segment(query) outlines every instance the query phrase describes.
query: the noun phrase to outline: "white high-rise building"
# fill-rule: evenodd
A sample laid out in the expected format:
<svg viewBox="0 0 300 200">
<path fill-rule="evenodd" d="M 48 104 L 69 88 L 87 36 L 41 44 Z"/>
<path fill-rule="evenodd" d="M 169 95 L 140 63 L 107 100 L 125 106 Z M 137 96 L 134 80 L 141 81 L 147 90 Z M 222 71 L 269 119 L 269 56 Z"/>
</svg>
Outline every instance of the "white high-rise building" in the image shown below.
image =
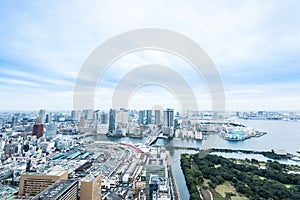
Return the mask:
<svg viewBox="0 0 300 200">
<path fill-rule="evenodd" d="M 167 127 L 172 127 L 174 124 L 174 110 L 172 109 L 168 109 L 164 111 L 163 114 L 164 122 L 163 120 L 163 125 Z"/>
<path fill-rule="evenodd" d="M 116 123 L 128 123 L 128 114 L 127 110 L 122 109 L 116 112 Z"/>
<path fill-rule="evenodd" d="M 41 123 L 45 123 L 46 115 L 46 110 L 44 109 L 40 109 L 39 114 L 39 118 L 41 122 Z"/>
<path fill-rule="evenodd" d="M 161 124 L 161 111 L 159 110 L 155 110 L 155 117 L 154 115 L 155 120 L 155 124 L 157 125 Z"/>
</svg>

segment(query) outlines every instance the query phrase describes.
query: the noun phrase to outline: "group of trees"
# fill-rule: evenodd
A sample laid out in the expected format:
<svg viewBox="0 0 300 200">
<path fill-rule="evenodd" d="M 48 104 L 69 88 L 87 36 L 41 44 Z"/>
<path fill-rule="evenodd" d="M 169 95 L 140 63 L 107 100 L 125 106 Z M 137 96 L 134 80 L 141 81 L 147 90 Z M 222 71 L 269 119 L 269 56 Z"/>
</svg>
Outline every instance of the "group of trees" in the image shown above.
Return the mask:
<svg viewBox="0 0 300 200">
<path fill-rule="evenodd" d="M 235 188 L 237 192 L 243 194 L 251 199 L 294 199 L 300 199 L 300 174 L 288 174 L 287 172 L 288 166 L 279 163 L 275 161 L 267 161 L 265 169 L 259 168 L 259 163 L 256 159 L 248 160 L 243 163 L 237 163 L 233 160 L 210 154 L 202 158 L 198 154 L 192 155 L 183 154 L 181 158 L 181 166 L 184 173 L 187 185 L 192 199 L 200 199 L 197 186 L 203 186 L 204 179 L 209 179 L 208 186 L 212 189 L 226 181 L 230 182 Z"/>
</svg>

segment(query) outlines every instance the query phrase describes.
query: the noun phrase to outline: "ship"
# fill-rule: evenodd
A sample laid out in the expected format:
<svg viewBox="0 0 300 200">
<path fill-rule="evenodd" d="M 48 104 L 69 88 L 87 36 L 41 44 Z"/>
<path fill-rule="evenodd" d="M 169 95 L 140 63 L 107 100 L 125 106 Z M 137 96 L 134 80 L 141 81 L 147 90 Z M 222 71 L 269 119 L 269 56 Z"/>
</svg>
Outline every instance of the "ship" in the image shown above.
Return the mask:
<svg viewBox="0 0 300 200">
<path fill-rule="evenodd" d="M 292 157 L 291 160 L 296 161 L 300 161 L 300 157 Z"/>
</svg>

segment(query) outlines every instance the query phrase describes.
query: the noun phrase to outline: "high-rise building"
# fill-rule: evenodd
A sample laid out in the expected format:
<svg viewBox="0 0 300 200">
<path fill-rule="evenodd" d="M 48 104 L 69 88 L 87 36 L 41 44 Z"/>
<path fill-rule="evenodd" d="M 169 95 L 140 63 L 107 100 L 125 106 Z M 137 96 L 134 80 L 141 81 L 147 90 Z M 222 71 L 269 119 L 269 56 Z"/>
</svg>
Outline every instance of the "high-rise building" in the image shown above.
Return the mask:
<svg viewBox="0 0 300 200">
<path fill-rule="evenodd" d="M 109 127 L 108 131 L 112 133 L 115 129 L 115 124 L 116 114 L 116 110 L 112 109 L 110 109 L 109 116 Z"/>
<path fill-rule="evenodd" d="M 93 118 L 93 111 L 94 113 L 93 109 L 84 109 L 82 115 L 85 119 L 92 120 Z"/>
<path fill-rule="evenodd" d="M 43 136 L 44 130 L 44 126 L 45 125 L 41 124 L 41 122 L 40 118 L 36 118 L 35 121 L 35 123 L 32 128 L 32 135 L 38 136 L 36 137 L 39 138 Z"/>
<path fill-rule="evenodd" d="M 155 115 L 154 120 L 155 118 L 155 124 L 157 125 L 161 124 L 161 111 L 159 110 L 155 110 Z"/>
<path fill-rule="evenodd" d="M 86 118 L 82 117 L 81 116 L 79 125 L 81 128 L 85 127 L 85 119 Z"/>
<path fill-rule="evenodd" d="M 95 110 L 97 111 L 94 111 L 93 118 L 93 129 L 94 133 L 97 133 L 98 129 L 99 115 L 99 110 Z"/>
<path fill-rule="evenodd" d="M 45 123 L 46 115 L 46 110 L 44 109 L 40 109 L 39 114 L 39 118 L 41 122 L 41 123 Z"/>
<path fill-rule="evenodd" d="M 93 109 L 84 109 L 82 113 L 82 117 L 86 118 L 84 119 L 92 120 L 93 118 L 93 111 L 94 113 Z"/>
<path fill-rule="evenodd" d="M 49 114 L 46 114 L 45 123 L 49 123 Z"/>
<path fill-rule="evenodd" d="M 152 110 L 146 110 L 146 119 L 145 124 L 147 125 L 152 124 Z"/>
<path fill-rule="evenodd" d="M 104 112 L 103 111 L 100 115 L 100 124 L 108 124 L 108 114 Z"/>
<path fill-rule="evenodd" d="M 18 118 L 17 116 L 12 116 L 11 125 L 11 127 L 13 127 L 17 124 Z"/>
<path fill-rule="evenodd" d="M 102 179 L 102 173 L 101 173 L 97 176 L 95 176 L 91 174 L 81 180 L 80 193 L 80 200 L 97 200 L 101 199 L 101 195 Z"/>
<path fill-rule="evenodd" d="M 60 179 L 68 179 L 68 171 L 51 171 L 46 174 L 28 173 L 22 174 L 21 173 L 18 196 L 35 196 L 37 195 Z"/>
<path fill-rule="evenodd" d="M 71 120 L 74 121 L 76 120 L 76 112 L 77 111 L 73 110 L 71 112 Z"/>
<path fill-rule="evenodd" d="M 82 114 L 80 110 L 72 110 L 71 113 L 71 120 L 74 121 L 78 121 L 76 122 L 80 121 L 80 117 L 82 117 L 81 114 Z"/>
<path fill-rule="evenodd" d="M 53 120 L 52 117 L 52 113 L 48 113 L 50 114 L 46 114 L 46 118 L 45 123 L 47 123 L 51 124 Z"/>
<path fill-rule="evenodd" d="M 118 124 L 122 123 L 120 124 L 128 123 L 128 111 L 125 109 L 121 109 L 118 111 L 116 111 L 116 123 L 120 123 Z"/>
<path fill-rule="evenodd" d="M 145 111 L 143 110 L 142 110 L 138 112 L 138 120 L 139 124 L 144 124 Z"/>
<path fill-rule="evenodd" d="M 46 128 L 45 137 L 48 138 L 54 138 L 56 136 L 57 132 L 57 125 L 53 124 L 48 124 L 44 127 Z"/>
<path fill-rule="evenodd" d="M 163 118 L 164 117 L 163 125 L 167 127 L 172 127 L 174 123 L 174 110 L 172 109 L 166 109 L 164 112 Z"/>
<path fill-rule="evenodd" d="M 78 181 L 74 180 L 69 180 L 61 179 L 56 182 L 49 187 L 33 198 L 33 200 L 38 200 L 42 199 L 49 200 L 78 200 Z"/>
</svg>

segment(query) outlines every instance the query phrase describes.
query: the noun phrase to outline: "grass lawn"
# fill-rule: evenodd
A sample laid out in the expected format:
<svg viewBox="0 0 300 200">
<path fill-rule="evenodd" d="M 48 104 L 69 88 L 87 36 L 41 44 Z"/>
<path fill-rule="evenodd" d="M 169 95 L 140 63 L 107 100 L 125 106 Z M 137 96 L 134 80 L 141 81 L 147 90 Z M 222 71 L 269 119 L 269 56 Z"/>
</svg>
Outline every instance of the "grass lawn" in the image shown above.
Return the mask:
<svg viewBox="0 0 300 200">
<path fill-rule="evenodd" d="M 238 197 L 235 196 L 231 197 L 231 200 L 250 200 L 246 197 Z"/>
<path fill-rule="evenodd" d="M 217 186 L 215 189 L 222 197 L 225 197 L 226 193 L 226 192 L 230 192 L 235 194 L 237 193 L 235 189 L 230 183 L 226 181 L 227 182 L 225 182 L 222 184 Z"/>
<path fill-rule="evenodd" d="M 204 181 L 203 185 L 204 185 L 208 187 L 209 187 L 208 182 L 210 182 L 210 180 L 208 179 L 204 179 Z"/>
<path fill-rule="evenodd" d="M 286 184 L 285 183 L 285 187 L 289 189 L 289 187 L 290 189 L 292 185 Z"/>
</svg>

